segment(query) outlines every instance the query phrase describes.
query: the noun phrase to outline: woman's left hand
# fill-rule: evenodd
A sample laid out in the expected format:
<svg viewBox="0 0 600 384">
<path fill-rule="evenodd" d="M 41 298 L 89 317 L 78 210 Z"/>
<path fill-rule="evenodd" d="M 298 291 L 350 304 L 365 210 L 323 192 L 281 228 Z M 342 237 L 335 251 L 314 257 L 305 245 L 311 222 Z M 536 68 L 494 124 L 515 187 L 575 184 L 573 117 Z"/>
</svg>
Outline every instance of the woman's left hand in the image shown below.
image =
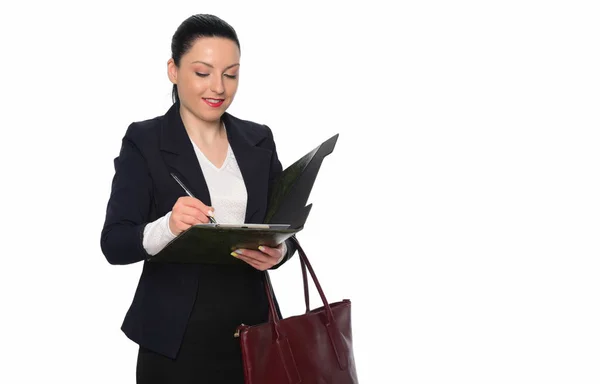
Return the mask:
<svg viewBox="0 0 600 384">
<path fill-rule="evenodd" d="M 243 249 L 239 249 L 231 253 L 232 256 L 239 258 L 258 270 L 264 271 L 280 263 L 284 258 L 286 251 L 285 242 L 274 248 L 266 246 L 260 246 L 259 250 Z"/>
</svg>

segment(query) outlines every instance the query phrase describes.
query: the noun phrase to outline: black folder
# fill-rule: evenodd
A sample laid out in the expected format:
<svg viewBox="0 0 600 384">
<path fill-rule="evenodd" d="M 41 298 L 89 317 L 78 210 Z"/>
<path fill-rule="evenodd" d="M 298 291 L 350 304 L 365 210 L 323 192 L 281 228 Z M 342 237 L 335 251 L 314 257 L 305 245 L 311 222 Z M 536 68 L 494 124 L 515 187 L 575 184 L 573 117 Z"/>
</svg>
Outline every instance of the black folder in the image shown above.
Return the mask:
<svg viewBox="0 0 600 384">
<path fill-rule="evenodd" d="M 336 144 L 339 134 L 336 134 L 286 168 L 275 182 L 272 189 L 264 224 L 289 224 L 289 228 L 257 228 L 241 225 L 237 228 L 215 225 L 201 225 L 193 226 L 183 232 L 170 242 L 158 253 L 147 260 L 151 262 L 184 263 L 200 263 L 234 265 L 244 265 L 244 262 L 229 255 L 233 251 L 240 248 L 257 249 L 259 245 L 276 246 L 280 244 L 303 229 L 313 204 L 306 205 L 311 191 L 324 158 L 332 152 Z"/>
</svg>

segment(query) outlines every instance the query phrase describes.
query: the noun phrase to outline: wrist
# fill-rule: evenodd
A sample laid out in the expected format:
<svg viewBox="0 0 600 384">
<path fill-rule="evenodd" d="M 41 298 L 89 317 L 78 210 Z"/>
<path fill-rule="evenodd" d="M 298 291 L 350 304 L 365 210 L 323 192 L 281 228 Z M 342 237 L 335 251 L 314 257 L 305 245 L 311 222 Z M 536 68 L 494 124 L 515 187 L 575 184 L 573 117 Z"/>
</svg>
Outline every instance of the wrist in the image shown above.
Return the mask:
<svg viewBox="0 0 600 384">
<path fill-rule="evenodd" d="M 173 238 L 174 238 L 178 235 L 176 234 L 175 234 L 171 228 L 170 222 L 170 218 L 172 213 L 172 211 L 170 211 L 165 215 L 166 229 L 168 234 Z"/>
</svg>

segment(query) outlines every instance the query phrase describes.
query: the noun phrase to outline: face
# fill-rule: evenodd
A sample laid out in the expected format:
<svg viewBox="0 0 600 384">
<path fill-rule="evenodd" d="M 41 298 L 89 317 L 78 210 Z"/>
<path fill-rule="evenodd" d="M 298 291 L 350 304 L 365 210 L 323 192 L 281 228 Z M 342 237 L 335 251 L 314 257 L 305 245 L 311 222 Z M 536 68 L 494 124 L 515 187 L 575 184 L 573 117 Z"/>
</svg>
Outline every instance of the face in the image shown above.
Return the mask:
<svg viewBox="0 0 600 384">
<path fill-rule="evenodd" d="M 197 39 L 193 45 L 181 58 L 179 68 L 171 58 L 168 63 L 168 74 L 172 83 L 177 84 L 181 106 L 194 115 L 198 119 L 208 122 L 217 122 L 231 104 L 237 92 L 240 52 L 236 44 L 227 38 L 202 37 Z"/>
</svg>

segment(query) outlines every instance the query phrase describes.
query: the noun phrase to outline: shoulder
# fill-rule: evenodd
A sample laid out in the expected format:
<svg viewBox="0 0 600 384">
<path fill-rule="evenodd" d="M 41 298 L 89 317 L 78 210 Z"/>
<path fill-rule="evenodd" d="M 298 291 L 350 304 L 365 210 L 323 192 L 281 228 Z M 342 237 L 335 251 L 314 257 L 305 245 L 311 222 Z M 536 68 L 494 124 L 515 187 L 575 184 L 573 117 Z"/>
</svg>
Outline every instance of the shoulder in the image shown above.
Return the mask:
<svg viewBox="0 0 600 384">
<path fill-rule="evenodd" d="M 136 140 L 142 140 L 149 136 L 158 136 L 165 116 L 158 116 L 153 118 L 132 122 L 128 127 L 125 136 L 131 139 Z"/>
<path fill-rule="evenodd" d="M 268 125 L 249 120 L 239 118 L 228 113 L 224 117 L 225 125 L 234 128 L 238 128 L 239 132 L 250 142 L 254 144 L 259 144 L 263 143 L 269 145 L 275 144 L 272 130 Z"/>
<path fill-rule="evenodd" d="M 149 119 L 136 121 L 132 122 L 127 128 L 123 139 L 130 141 L 133 144 L 140 148 L 157 143 L 159 139 L 162 125 L 164 121 L 164 116 L 159 116 Z"/>
</svg>

